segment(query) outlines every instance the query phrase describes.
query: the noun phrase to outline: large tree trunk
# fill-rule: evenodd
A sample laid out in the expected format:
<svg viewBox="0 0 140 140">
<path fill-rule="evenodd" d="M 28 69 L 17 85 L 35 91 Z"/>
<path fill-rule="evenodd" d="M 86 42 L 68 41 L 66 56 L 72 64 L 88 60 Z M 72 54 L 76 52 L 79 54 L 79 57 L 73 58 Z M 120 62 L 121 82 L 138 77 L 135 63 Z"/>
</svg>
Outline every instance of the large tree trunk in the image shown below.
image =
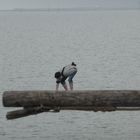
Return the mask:
<svg viewBox="0 0 140 140">
<path fill-rule="evenodd" d="M 140 107 L 140 91 L 124 90 L 86 90 L 83 90 L 79 91 L 67 91 L 69 92 L 61 91 L 57 92 L 53 91 L 8 91 L 4 92 L 3 97 L 3 105 L 6 107 L 34 107 L 42 105 L 44 106 L 53 107 L 57 106 L 62 107 L 100 107 L 104 106 L 123 107 Z"/>
<path fill-rule="evenodd" d="M 126 110 L 140 110 L 140 91 L 116 90 L 105 90 L 97 91 L 93 90 L 89 91 L 81 90 L 83 91 L 67 91 L 69 92 L 61 91 L 57 92 L 53 91 L 8 91 L 4 92 L 3 97 L 3 105 L 6 107 L 23 107 L 23 109 L 8 112 L 6 116 L 7 119 L 14 119 L 44 112 L 58 112 L 61 110 L 77 110 L 98 111 L 105 111 Z"/>
</svg>

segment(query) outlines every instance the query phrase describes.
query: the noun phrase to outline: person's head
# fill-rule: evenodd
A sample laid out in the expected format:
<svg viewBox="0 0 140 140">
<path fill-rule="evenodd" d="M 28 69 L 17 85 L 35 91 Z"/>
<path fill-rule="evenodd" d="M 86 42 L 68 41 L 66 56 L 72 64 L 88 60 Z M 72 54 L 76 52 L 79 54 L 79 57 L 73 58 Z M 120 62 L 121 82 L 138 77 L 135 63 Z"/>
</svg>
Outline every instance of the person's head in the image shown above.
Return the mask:
<svg viewBox="0 0 140 140">
<path fill-rule="evenodd" d="M 56 72 L 54 77 L 57 78 L 58 78 L 62 75 L 61 74 L 60 72 Z"/>
</svg>

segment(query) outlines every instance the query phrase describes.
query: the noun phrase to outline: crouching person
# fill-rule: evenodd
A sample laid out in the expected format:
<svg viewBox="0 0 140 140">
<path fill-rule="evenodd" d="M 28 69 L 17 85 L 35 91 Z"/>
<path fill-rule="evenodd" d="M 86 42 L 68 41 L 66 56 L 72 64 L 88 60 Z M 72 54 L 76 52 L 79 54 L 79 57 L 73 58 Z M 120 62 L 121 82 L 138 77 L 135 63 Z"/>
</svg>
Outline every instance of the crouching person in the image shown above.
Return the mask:
<svg viewBox="0 0 140 140">
<path fill-rule="evenodd" d="M 56 83 L 56 90 L 57 92 L 59 88 L 59 84 L 61 83 L 63 87 L 67 92 L 68 88 L 68 87 L 66 83 L 66 79 L 68 78 L 69 86 L 70 90 L 73 90 L 73 79 L 75 75 L 77 72 L 77 68 L 75 63 L 73 61 L 71 64 L 64 67 L 59 71 L 55 73 Z"/>
</svg>

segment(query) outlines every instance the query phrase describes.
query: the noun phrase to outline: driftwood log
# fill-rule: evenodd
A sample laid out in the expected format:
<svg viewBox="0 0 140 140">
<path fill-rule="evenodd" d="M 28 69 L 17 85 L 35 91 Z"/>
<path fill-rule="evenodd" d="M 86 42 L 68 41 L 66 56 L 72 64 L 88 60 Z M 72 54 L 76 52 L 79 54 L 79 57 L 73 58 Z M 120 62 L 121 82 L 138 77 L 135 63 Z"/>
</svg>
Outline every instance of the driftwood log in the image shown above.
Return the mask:
<svg viewBox="0 0 140 140">
<path fill-rule="evenodd" d="M 111 90 L 93 91 L 95 90 L 88 91 L 82 90 L 84 91 L 67 91 L 69 92 L 61 91 L 57 92 L 53 91 L 8 91 L 4 92 L 3 97 L 3 105 L 6 107 L 33 107 L 43 105 L 43 106 L 56 107 L 54 106 L 65 107 L 77 106 L 81 107 L 98 106 L 119 106 L 127 107 L 129 106 L 133 107 L 140 106 L 140 91 L 136 91 L 116 90 Z"/>
<path fill-rule="evenodd" d="M 84 90 L 80 91 L 67 91 L 69 92 L 61 91 L 58 92 L 54 91 L 5 91 L 3 94 L 3 105 L 6 107 L 23 107 L 23 109 L 21 110 L 12 111 L 7 113 L 7 119 L 12 119 L 39 113 L 43 112 L 47 112 L 51 111 L 55 112 L 59 112 L 59 110 L 83 110 L 102 111 L 106 111 L 123 110 L 124 107 L 127 107 L 127 109 L 133 110 L 132 107 L 140 107 L 140 91 L 132 90 Z"/>
</svg>

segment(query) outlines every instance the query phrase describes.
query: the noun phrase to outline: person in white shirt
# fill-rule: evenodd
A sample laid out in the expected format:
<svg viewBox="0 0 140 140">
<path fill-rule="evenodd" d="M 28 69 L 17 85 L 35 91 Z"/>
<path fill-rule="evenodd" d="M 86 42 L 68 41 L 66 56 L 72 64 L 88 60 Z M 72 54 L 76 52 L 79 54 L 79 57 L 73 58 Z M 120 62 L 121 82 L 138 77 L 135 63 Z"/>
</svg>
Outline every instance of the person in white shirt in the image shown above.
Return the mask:
<svg viewBox="0 0 140 140">
<path fill-rule="evenodd" d="M 56 78 L 56 90 L 57 92 L 59 88 L 59 84 L 61 83 L 63 87 L 67 92 L 68 88 L 67 85 L 65 81 L 68 77 L 69 86 L 70 90 L 73 90 L 73 79 L 75 75 L 77 72 L 77 68 L 75 63 L 73 61 L 71 64 L 64 67 L 59 71 L 56 72 L 54 77 Z"/>
</svg>

